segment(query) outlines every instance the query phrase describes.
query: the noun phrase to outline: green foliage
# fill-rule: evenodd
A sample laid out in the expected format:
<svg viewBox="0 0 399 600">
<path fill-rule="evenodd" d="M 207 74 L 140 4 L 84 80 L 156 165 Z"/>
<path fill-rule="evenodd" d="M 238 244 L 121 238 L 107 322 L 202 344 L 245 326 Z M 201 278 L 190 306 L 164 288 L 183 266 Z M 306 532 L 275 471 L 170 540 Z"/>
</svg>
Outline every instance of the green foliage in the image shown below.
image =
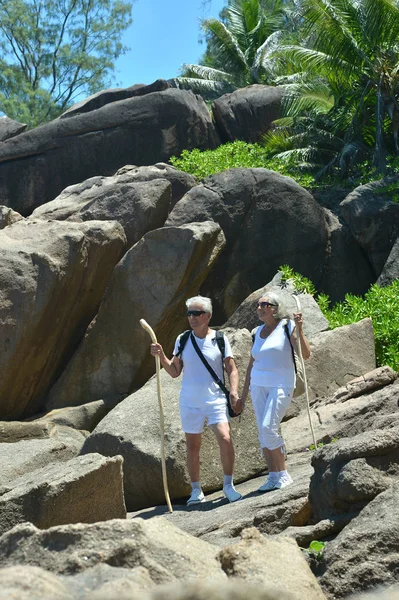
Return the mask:
<svg viewBox="0 0 399 600">
<path fill-rule="evenodd" d="M 331 329 L 360 321 L 365 318 L 370 318 L 373 324 L 375 343 L 376 361 L 378 366 L 388 365 L 396 371 L 399 371 L 399 280 L 394 280 L 389 286 L 381 287 L 376 284 L 372 285 L 363 297 L 350 294 L 346 295 L 344 301 L 337 303 L 331 307 L 329 297 L 325 294 L 316 295 L 314 286 L 311 281 L 299 274 L 294 272 L 288 265 L 284 265 L 278 269 L 283 272 L 283 280 L 292 279 L 298 292 L 306 291 L 315 297 L 320 309 L 328 321 Z"/>
<path fill-rule="evenodd" d="M 292 16 L 295 5 L 292 0 L 228 0 L 228 4 L 223 10 L 219 19 L 207 19 L 202 21 L 202 28 L 207 46 L 205 54 L 199 64 L 184 64 L 182 76 L 177 79 L 181 86 L 190 88 L 206 97 L 214 97 L 241 87 L 255 83 L 270 83 L 275 80 L 278 70 L 277 60 L 271 59 L 271 55 L 279 45 L 283 36 L 287 39 L 287 33 L 291 30 Z"/>
<path fill-rule="evenodd" d="M 389 286 L 381 287 L 376 284 L 372 285 L 363 298 L 358 296 L 347 294 L 344 301 L 336 304 L 331 308 L 326 306 L 325 297 L 322 305 L 318 304 L 329 321 L 331 329 L 337 327 L 355 322 L 367 317 L 371 318 L 373 324 L 375 340 L 376 359 L 379 366 L 388 365 L 398 372 L 399 368 L 399 280 L 395 280 Z"/>
<path fill-rule="evenodd" d="M 321 560 L 322 558 L 325 545 L 325 544 L 326 543 L 315 540 L 313 540 L 310 544 L 307 550 L 307 552 L 311 555 L 317 560 Z"/>
<path fill-rule="evenodd" d="M 114 62 L 125 49 L 120 41 L 123 31 L 129 26 L 132 0 L 46 0 L 2 0 L 0 6 L 0 111 L 15 119 L 33 126 L 55 117 L 68 107 L 81 94 L 89 95 L 111 84 Z"/>
<path fill-rule="evenodd" d="M 309 294 L 313 296 L 316 294 L 316 289 L 311 281 L 307 278 L 294 271 L 290 266 L 286 264 L 279 267 L 279 269 L 282 273 L 282 283 L 292 279 L 295 289 L 300 293 L 305 293 Z"/>
<path fill-rule="evenodd" d="M 240 167 L 253 168 L 266 168 L 294 178 L 298 183 L 304 187 L 315 187 L 316 185 L 314 178 L 311 174 L 301 172 L 296 167 L 271 158 L 266 150 L 260 144 L 252 144 L 237 140 L 237 141 L 219 146 L 217 149 L 202 151 L 195 149 L 191 151 L 184 150 L 179 157 L 173 156 L 170 160 L 171 164 L 181 170 L 189 173 L 200 179 L 227 169 Z"/>
<path fill-rule="evenodd" d="M 307 155 L 313 167 L 318 164 L 320 168 L 319 175 L 332 170 L 338 171 L 345 176 L 357 165 L 365 160 L 379 173 L 385 173 L 387 166 L 387 155 L 399 153 L 398 132 L 399 107 L 397 101 L 399 90 L 399 3 L 395 0 L 304 0 L 301 4 L 303 19 L 302 44 L 281 46 L 277 53 L 296 70 L 295 75 L 285 79 L 287 95 L 284 114 L 292 119 L 292 125 L 284 131 L 290 142 L 290 150 L 293 155 Z M 276 145 L 276 141 L 271 138 L 270 143 Z"/>
</svg>

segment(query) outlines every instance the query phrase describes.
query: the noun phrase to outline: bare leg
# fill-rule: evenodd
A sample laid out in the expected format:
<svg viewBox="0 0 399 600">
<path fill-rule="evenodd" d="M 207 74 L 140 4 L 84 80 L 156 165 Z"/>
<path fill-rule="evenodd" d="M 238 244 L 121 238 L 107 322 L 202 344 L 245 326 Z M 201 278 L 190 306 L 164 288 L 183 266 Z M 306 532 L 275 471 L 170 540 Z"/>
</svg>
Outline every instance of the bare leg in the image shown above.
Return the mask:
<svg viewBox="0 0 399 600">
<path fill-rule="evenodd" d="M 192 434 L 186 433 L 187 464 L 189 474 L 191 482 L 200 482 L 200 451 L 202 440 L 202 434 Z"/>
<path fill-rule="evenodd" d="M 262 449 L 268 468 L 268 472 L 278 472 L 286 470 L 284 451 L 282 446 L 278 448 L 273 450 L 265 448 Z"/>
<path fill-rule="evenodd" d="M 235 458 L 235 453 L 230 434 L 230 428 L 229 423 L 220 423 L 210 426 L 214 432 L 218 441 L 220 450 L 220 455 L 223 468 L 224 475 L 230 476 L 233 475 Z"/>
</svg>

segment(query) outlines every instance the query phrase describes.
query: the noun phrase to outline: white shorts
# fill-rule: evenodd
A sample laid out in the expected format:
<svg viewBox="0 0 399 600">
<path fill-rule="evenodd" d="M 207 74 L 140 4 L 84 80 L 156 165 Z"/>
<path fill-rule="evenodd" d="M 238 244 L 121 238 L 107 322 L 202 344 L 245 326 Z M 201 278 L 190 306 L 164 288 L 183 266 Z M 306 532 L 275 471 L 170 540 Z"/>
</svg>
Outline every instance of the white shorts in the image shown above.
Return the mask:
<svg viewBox="0 0 399 600">
<path fill-rule="evenodd" d="M 289 387 L 287 388 L 267 387 L 251 385 L 250 391 L 254 410 L 258 428 L 260 447 L 272 450 L 282 447 L 284 443 L 283 439 L 279 433 L 279 428 L 281 421 L 289 406 L 292 400 L 293 388 Z"/>
<path fill-rule="evenodd" d="M 222 404 L 219 403 L 215 404 L 205 404 L 201 407 L 189 407 L 180 405 L 180 414 L 183 431 L 186 433 L 198 434 L 203 432 L 206 419 L 208 426 L 220 423 L 229 422 L 227 407 L 226 403 Z"/>
</svg>

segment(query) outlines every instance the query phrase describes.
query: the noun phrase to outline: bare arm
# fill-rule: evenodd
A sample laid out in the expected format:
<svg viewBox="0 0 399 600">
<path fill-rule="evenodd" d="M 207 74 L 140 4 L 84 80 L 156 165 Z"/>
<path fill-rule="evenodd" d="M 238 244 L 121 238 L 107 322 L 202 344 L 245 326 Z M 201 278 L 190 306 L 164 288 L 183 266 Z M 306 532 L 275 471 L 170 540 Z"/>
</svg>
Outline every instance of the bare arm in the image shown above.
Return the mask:
<svg viewBox="0 0 399 600">
<path fill-rule="evenodd" d="M 181 373 L 183 366 L 183 361 L 179 358 L 177 356 L 173 356 L 172 359 L 168 359 L 165 354 L 161 345 L 162 344 L 156 343 L 158 344 L 151 344 L 151 354 L 154 356 L 159 356 L 161 365 L 169 375 L 173 378 L 178 377 Z"/>
<path fill-rule="evenodd" d="M 254 361 L 254 359 L 251 355 L 249 362 L 246 373 L 243 390 L 241 396 L 241 401 L 242 407 L 243 409 L 249 392 L 250 380 L 252 368 Z"/>
<path fill-rule="evenodd" d="M 224 361 L 225 368 L 228 375 L 229 380 L 230 394 L 230 400 L 233 410 L 238 414 L 243 410 L 239 404 L 240 401 L 238 397 L 238 370 L 235 363 L 234 359 L 231 357 L 227 357 Z"/>
<path fill-rule="evenodd" d="M 305 335 L 303 331 L 303 320 L 302 313 L 295 313 L 294 315 L 295 327 L 290 338 L 295 351 L 299 356 L 298 337 L 299 339 L 303 359 L 306 360 L 310 357 L 311 353 L 309 342 Z"/>
</svg>

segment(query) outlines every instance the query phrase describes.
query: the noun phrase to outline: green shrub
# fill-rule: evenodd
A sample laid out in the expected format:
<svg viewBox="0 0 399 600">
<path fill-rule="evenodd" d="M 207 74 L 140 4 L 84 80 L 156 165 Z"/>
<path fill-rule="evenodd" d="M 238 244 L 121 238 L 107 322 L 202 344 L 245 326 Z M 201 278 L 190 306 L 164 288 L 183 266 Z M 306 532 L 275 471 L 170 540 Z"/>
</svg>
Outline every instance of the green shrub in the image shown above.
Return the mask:
<svg viewBox="0 0 399 600">
<path fill-rule="evenodd" d="M 270 158 L 266 149 L 258 144 L 252 144 L 237 140 L 220 146 L 214 150 L 209 150 L 201 151 L 197 149 L 189 151 L 185 149 L 179 157 L 174 156 L 170 158 L 170 163 L 175 167 L 181 170 L 189 173 L 200 179 L 223 171 L 232 168 L 242 167 L 245 168 L 264 168 L 278 172 L 283 175 L 289 176 L 296 180 L 298 184 L 306 188 L 315 187 L 315 181 L 312 175 L 307 173 L 302 172 L 297 168 L 291 165 L 286 164 L 279 160 Z"/>
<path fill-rule="evenodd" d="M 331 329 L 356 322 L 368 316 L 372 321 L 374 331 L 376 359 L 377 366 L 390 365 L 395 371 L 399 371 L 399 280 L 395 280 L 391 285 L 383 287 L 373 284 L 363 297 L 350 294 L 346 295 L 344 301 L 336 303 L 334 306 L 330 306 L 330 298 L 323 293 L 315 297 L 321 310 L 328 321 Z M 283 280 L 292 279 L 297 290 L 307 292 L 313 295 L 315 289 L 311 281 L 292 270 L 287 264 L 279 268 L 283 273 Z"/>
</svg>

